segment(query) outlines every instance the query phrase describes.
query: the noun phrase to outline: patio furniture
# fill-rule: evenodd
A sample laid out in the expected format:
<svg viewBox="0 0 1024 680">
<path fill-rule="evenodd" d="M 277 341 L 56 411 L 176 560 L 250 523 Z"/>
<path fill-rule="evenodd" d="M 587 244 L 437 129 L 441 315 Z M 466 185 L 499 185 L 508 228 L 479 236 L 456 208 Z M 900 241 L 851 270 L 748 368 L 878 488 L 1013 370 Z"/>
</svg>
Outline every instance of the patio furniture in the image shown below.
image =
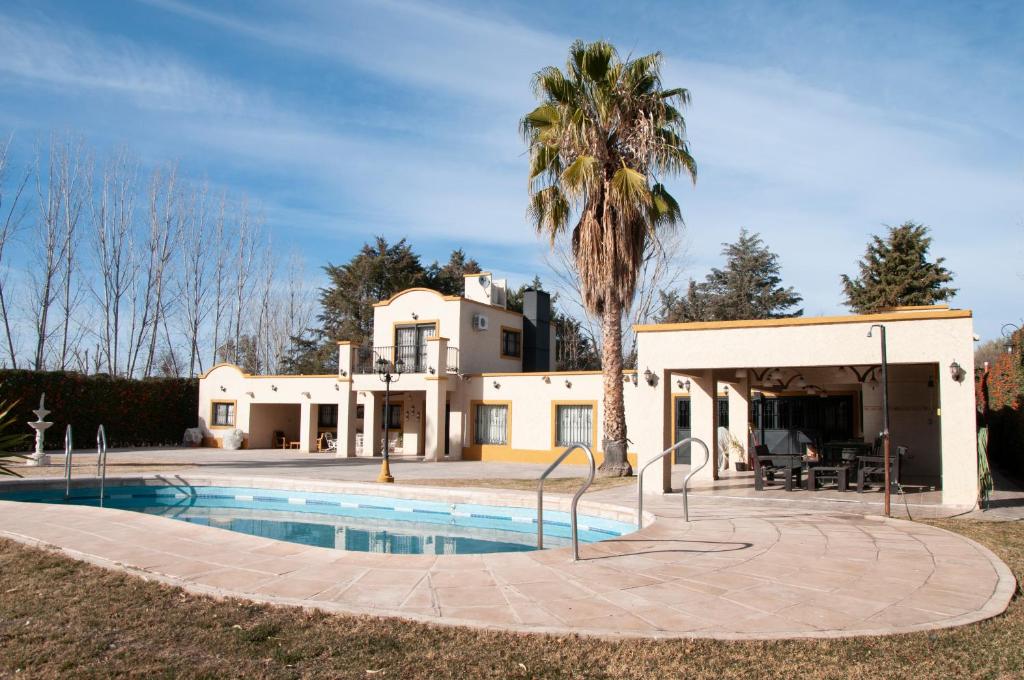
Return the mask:
<svg viewBox="0 0 1024 680">
<path fill-rule="evenodd" d="M 293 450 L 297 450 L 301 449 L 301 442 L 299 441 L 292 441 L 288 442 L 288 449 Z"/>
<path fill-rule="evenodd" d="M 795 485 L 799 486 L 802 467 L 801 456 L 792 454 L 771 454 L 767 446 L 758 444 L 755 448 L 755 454 L 752 459 L 755 467 L 754 484 L 756 490 L 763 490 L 766 483 L 774 483 L 777 475 L 781 475 L 785 491 L 791 491 Z"/>
<path fill-rule="evenodd" d="M 283 431 L 274 431 L 273 438 L 274 448 L 279 448 L 284 449 L 288 448 L 287 439 Z"/>
<path fill-rule="evenodd" d="M 805 490 L 816 490 L 818 487 L 818 481 L 823 477 L 836 479 L 837 487 L 839 491 L 846 491 L 848 487 L 848 478 L 850 467 L 846 465 L 809 465 L 806 471 L 806 475 L 804 483 Z"/>
<path fill-rule="evenodd" d="M 884 485 L 885 468 L 883 455 L 871 455 L 858 457 L 857 490 L 861 494 L 871 478 L 881 478 Z M 900 460 L 907 452 L 907 447 L 897 446 L 890 454 L 890 483 L 895 486 L 899 482 L 900 470 Z"/>
<path fill-rule="evenodd" d="M 323 432 L 318 439 L 318 452 L 337 452 L 337 441 L 332 432 Z"/>
</svg>

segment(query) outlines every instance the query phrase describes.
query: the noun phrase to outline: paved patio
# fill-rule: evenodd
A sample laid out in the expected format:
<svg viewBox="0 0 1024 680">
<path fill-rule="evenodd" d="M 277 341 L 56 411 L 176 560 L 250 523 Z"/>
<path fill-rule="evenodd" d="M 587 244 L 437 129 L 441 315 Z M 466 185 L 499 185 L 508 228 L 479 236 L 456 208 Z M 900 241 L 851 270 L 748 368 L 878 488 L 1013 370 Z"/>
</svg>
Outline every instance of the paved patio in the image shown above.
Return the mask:
<svg viewBox="0 0 1024 680">
<path fill-rule="evenodd" d="M 291 544 L 121 510 L 0 502 L 0 535 L 31 544 L 53 546 L 71 556 L 183 587 L 192 592 L 311 607 L 338 612 L 399 616 L 423 621 L 526 631 L 610 636 L 750 638 L 830 637 L 908 632 L 961 625 L 997 615 L 1005 609 L 1016 586 L 1012 574 L 989 550 L 963 537 L 926 525 L 802 507 L 798 504 L 695 495 L 691 499 L 691 523 L 682 522 L 679 496 L 650 495 L 644 504 L 657 520 L 642 531 L 617 539 L 581 546 L 582 561 L 573 563 L 569 549 L 470 556 L 400 556 L 337 551 Z M 634 487 L 624 486 L 588 494 L 589 501 L 635 509 Z M 418 466 L 437 478 L 437 466 L 410 462 L 400 467 L 408 475 Z M 480 498 L 524 498 L 522 493 L 487 491 Z M 244 482 L 237 468 L 222 477 Z M 258 470 L 244 469 L 249 481 L 261 478 Z M 444 463 L 446 476 L 461 466 Z M 323 481 L 323 470 L 305 470 Z M 206 467 L 200 477 L 217 477 Z M 367 484 L 368 494 L 382 488 Z"/>
</svg>

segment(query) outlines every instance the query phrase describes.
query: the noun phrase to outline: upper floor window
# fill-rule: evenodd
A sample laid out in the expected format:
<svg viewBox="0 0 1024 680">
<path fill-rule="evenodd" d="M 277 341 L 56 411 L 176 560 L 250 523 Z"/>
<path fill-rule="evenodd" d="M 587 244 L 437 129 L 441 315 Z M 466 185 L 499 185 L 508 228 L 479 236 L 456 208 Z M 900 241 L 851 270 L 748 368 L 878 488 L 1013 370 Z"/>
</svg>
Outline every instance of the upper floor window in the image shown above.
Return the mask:
<svg viewBox="0 0 1024 680">
<path fill-rule="evenodd" d="M 227 427 L 235 425 L 235 402 L 213 402 L 212 407 L 212 425 L 219 427 Z"/>
<path fill-rule="evenodd" d="M 522 331 L 515 329 L 502 327 L 501 332 L 501 357 L 522 358 Z"/>
<path fill-rule="evenodd" d="M 437 335 L 437 323 L 431 322 L 400 325 L 395 325 L 395 338 L 394 361 L 402 361 L 402 372 L 421 373 L 426 371 L 427 358 L 426 339 Z"/>
</svg>

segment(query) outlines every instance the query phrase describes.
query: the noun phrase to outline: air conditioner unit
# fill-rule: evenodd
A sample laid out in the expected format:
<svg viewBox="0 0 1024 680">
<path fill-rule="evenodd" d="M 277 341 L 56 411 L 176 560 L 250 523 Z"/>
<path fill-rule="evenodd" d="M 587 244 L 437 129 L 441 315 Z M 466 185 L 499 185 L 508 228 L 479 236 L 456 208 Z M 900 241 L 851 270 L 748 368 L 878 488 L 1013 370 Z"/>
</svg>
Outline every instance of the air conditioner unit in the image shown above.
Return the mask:
<svg viewBox="0 0 1024 680">
<path fill-rule="evenodd" d="M 478 330 L 480 331 L 487 330 L 488 326 L 488 321 L 487 317 L 481 314 L 474 314 L 472 320 L 472 326 L 474 330 Z"/>
</svg>

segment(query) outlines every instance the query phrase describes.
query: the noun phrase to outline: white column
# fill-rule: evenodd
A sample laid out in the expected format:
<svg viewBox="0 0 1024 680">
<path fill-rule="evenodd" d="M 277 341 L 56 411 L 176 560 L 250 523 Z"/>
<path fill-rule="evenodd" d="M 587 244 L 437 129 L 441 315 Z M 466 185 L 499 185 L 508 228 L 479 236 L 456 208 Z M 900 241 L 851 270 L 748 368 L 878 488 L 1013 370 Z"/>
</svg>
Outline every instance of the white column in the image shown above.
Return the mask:
<svg viewBox="0 0 1024 680">
<path fill-rule="evenodd" d="M 728 397 L 729 409 L 729 431 L 732 438 L 742 446 L 742 453 L 730 451 L 730 469 L 735 470 L 735 465 L 737 461 L 745 463 L 747 459 L 749 440 L 750 390 L 748 377 L 732 379 L 729 383 L 729 393 Z"/>
<path fill-rule="evenodd" d="M 304 452 L 310 453 L 318 451 L 317 450 L 318 404 L 306 402 L 300 405 L 301 416 L 300 419 L 300 449 Z"/>
<path fill-rule="evenodd" d="M 690 396 L 691 436 L 702 440 L 709 448 L 711 457 L 707 465 L 698 471 L 692 478 L 696 481 L 710 481 L 717 478 L 717 383 L 711 370 L 694 372 L 690 377 L 691 385 Z M 703 450 L 698 446 L 691 445 L 691 466 L 699 465 L 703 456 Z"/>
<path fill-rule="evenodd" d="M 338 381 L 336 385 L 338 389 L 338 417 L 336 437 L 337 445 L 336 457 L 352 457 L 356 456 L 355 442 L 356 404 L 357 400 L 356 393 L 352 389 L 352 362 L 353 356 L 351 344 L 347 341 L 340 341 L 338 345 L 339 349 L 339 362 Z"/>
<path fill-rule="evenodd" d="M 973 358 L 972 347 L 964 346 L 964 355 L 955 357 L 938 367 L 941 416 L 940 421 L 941 428 L 942 502 L 947 505 L 972 506 L 978 501 L 978 483 L 975 398 L 973 378 Z M 949 365 L 953 359 L 960 363 L 965 376 L 960 380 L 954 380 Z"/>
<path fill-rule="evenodd" d="M 383 407 L 383 395 L 369 390 L 364 406 L 363 456 L 375 456 L 381 454 L 380 440 L 382 433 L 381 411 Z"/>
<path fill-rule="evenodd" d="M 435 337 L 427 339 L 427 359 L 428 367 L 433 367 L 435 372 L 426 376 L 426 391 L 423 415 L 425 422 L 425 431 L 424 454 L 427 460 L 444 461 L 444 431 L 446 396 L 446 384 L 448 377 L 446 372 L 447 338 Z"/>
</svg>

